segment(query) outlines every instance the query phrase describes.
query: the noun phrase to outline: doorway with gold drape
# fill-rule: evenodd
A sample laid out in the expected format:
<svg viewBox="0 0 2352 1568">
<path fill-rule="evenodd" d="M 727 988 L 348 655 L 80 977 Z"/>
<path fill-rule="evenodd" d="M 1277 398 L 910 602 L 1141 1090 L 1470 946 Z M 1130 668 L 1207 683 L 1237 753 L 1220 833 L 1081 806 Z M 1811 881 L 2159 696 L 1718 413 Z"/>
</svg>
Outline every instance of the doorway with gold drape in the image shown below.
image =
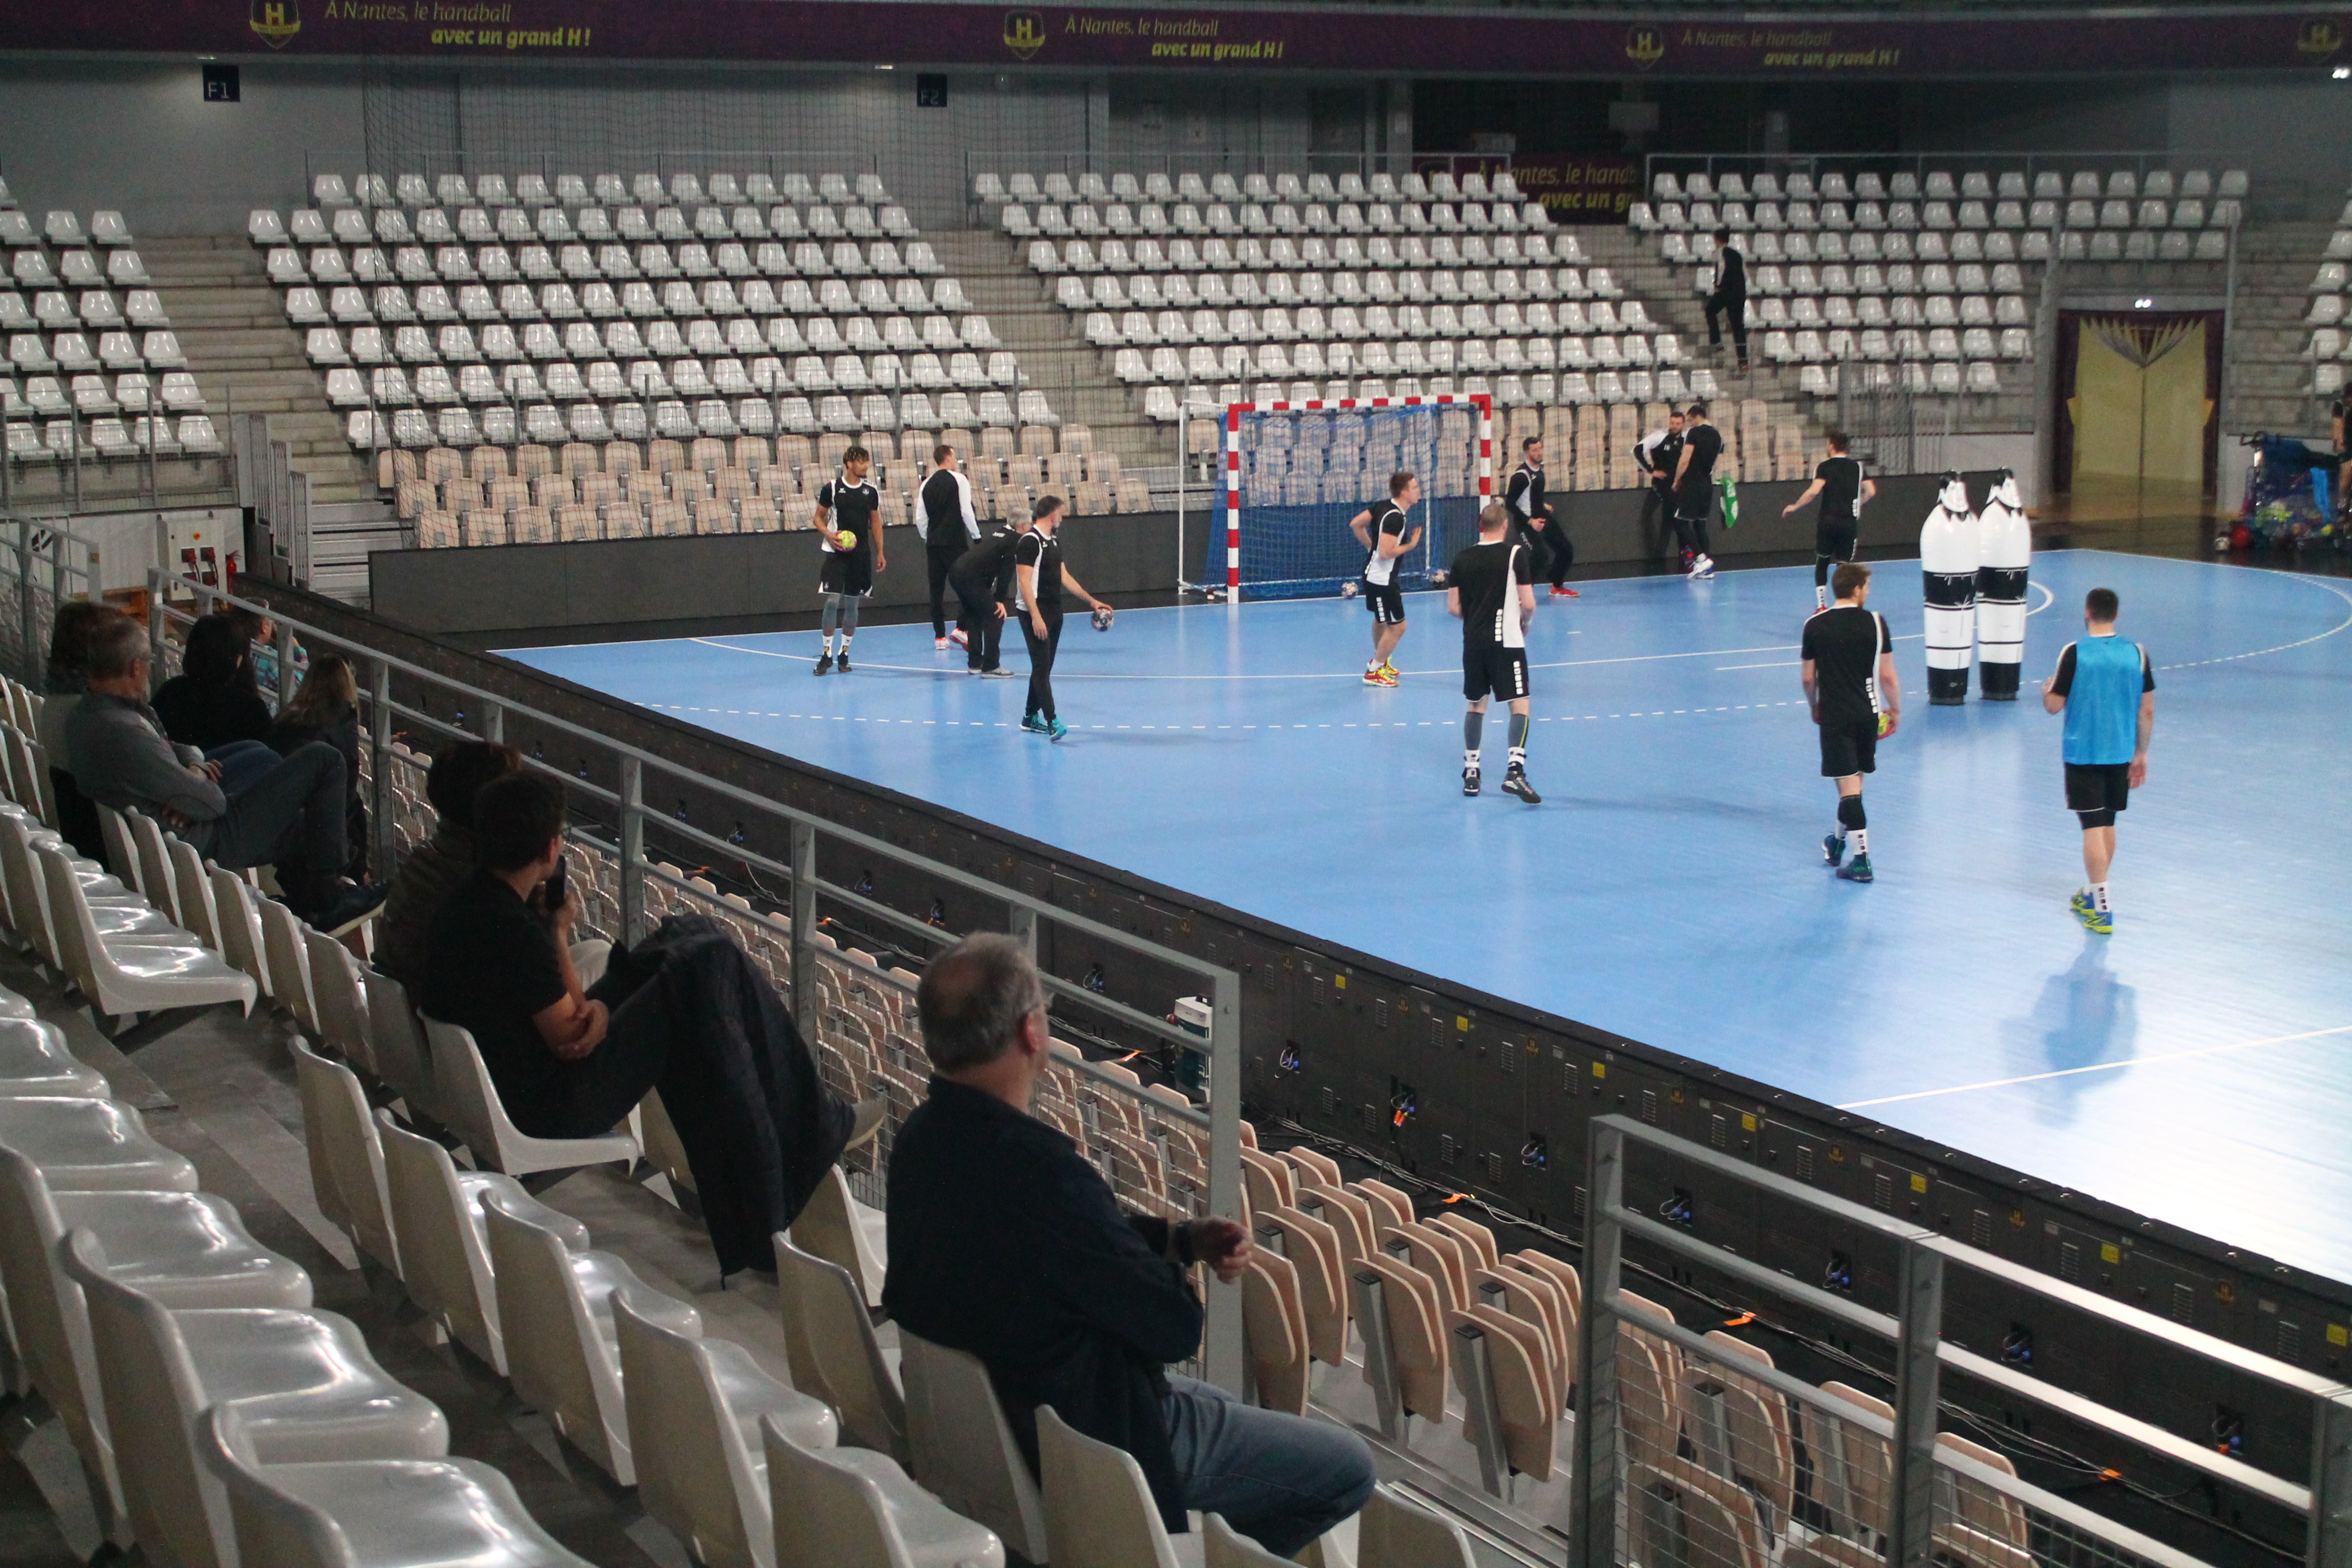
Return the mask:
<svg viewBox="0 0 2352 1568">
<path fill-rule="evenodd" d="M 2065 311 L 2060 316 L 2054 488 L 2069 494 L 2071 516 L 2078 521 L 2202 515 L 2215 482 L 2217 412 L 2221 363 L 2221 318 L 2219 312 Z"/>
</svg>

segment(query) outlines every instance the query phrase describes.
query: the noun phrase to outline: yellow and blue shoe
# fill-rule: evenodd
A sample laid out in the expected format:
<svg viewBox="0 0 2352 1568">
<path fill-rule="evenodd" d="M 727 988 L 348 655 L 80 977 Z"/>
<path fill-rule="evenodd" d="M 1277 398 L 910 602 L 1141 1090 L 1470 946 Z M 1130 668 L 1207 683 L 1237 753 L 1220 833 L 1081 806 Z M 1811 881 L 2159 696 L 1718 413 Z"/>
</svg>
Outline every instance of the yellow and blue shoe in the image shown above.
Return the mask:
<svg viewBox="0 0 2352 1568">
<path fill-rule="evenodd" d="M 2114 931 L 2113 911 L 2099 910 L 2085 891 L 2077 890 L 2070 901 L 2071 910 L 2086 930 L 2095 934 L 2112 935 Z"/>
</svg>

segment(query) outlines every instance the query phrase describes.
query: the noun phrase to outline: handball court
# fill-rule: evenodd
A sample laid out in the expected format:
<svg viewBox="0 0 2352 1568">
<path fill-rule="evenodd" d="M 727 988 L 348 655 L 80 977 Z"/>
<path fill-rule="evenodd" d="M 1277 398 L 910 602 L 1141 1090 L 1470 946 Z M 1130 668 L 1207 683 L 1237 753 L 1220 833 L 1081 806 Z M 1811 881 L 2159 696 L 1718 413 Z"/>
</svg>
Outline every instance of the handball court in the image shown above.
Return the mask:
<svg viewBox="0 0 2352 1568">
<path fill-rule="evenodd" d="M 921 626 L 870 626 L 856 641 L 854 675 L 813 679 L 815 632 L 527 649 L 508 657 L 706 728 L 920 797 L 1288 926 L 1836 1105 L 2341 1280 L 2352 1276 L 2352 942 L 2341 908 L 2352 868 L 2352 583 L 2191 561 L 2074 549 L 2036 555 L 2021 700 L 1934 710 L 1925 702 L 1919 571 L 1912 561 L 1880 564 L 1871 601 L 1896 635 L 1904 716 L 1867 787 L 1874 885 L 1837 881 L 1820 853 L 1834 811 L 1798 683 L 1798 635 L 1813 601 L 1809 566 L 1588 583 L 1580 600 L 1543 599 L 1528 638 L 1536 716 L 1528 764 L 1541 806 L 1500 795 L 1504 723 L 1489 716 L 1485 796 L 1462 797 L 1459 633 L 1439 593 L 1412 595 L 1398 690 L 1363 688 L 1369 616 L 1340 599 L 1124 611 L 1107 635 L 1071 616 L 1055 679 L 1064 742 L 1020 731 L 1025 679 L 978 680 Z M 2077 823 L 2062 805 L 2058 721 L 2037 694 L 2096 584 L 2120 593 L 2123 634 L 2149 645 L 2159 685 L 2149 781 L 2120 820 L 2113 938 L 2083 931 L 2065 906 L 2082 879 Z M 1026 676 L 1016 636 L 1003 663 Z"/>
</svg>

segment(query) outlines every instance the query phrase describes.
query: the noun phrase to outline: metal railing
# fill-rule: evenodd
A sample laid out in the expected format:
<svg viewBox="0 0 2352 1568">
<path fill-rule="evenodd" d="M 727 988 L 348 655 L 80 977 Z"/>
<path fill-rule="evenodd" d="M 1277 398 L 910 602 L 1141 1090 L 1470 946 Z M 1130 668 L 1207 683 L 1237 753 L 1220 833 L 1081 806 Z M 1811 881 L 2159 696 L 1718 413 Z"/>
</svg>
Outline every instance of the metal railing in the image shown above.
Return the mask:
<svg viewBox="0 0 2352 1568">
<path fill-rule="evenodd" d="M 348 657 L 359 678 L 374 865 L 389 868 L 421 825 L 423 754 L 395 740 L 395 731 L 439 740 L 502 740 L 512 720 L 605 763 L 607 784 L 526 755 L 525 766 L 563 784 L 572 806 L 572 843 L 610 861 L 608 933 L 623 943 L 643 939 L 665 913 L 686 909 L 721 920 L 776 981 L 801 1031 L 845 1089 L 889 1098 L 894 1127 L 919 1097 L 926 1072 L 911 1016 L 912 973 L 889 968 L 849 947 L 854 928 L 919 952 L 950 944 L 961 935 L 818 872 L 821 842 L 918 872 L 933 886 L 962 890 L 1005 908 L 1008 931 L 1037 952 L 1040 934 L 1052 927 L 1198 979 L 1213 1013 L 1207 1037 L 1049 972 L 1041 975 L 1057 1020 L 1165 1042 L 1206 1058 L 1207 1110 L 1132 1083 L 1118 1069 L 1060 1054 L 1038 1112 L 1074 1135 L 1129 1205 L 1178 1217 L 1243 1213 L 1240 1130 L 1242 1061 L 1239 978 L 1235 972 L 704 773 L 664 757 L 184 577 L 155 571 L 149 575 L 149 632 L 158 674 L 169 668 L 171 629 L 223 605 L 247 608 L 276 623 L 279 695 L 291 694 L 299 645 Z M 706 832 L 649 804 L 649 794 L 685 787 L 788 830 L 789 860 L 764 856 L 742 841 Z M 1202 1375 L 1238 1394 L 1244 1385 L 1240 1288 L 1210 1285 Z M 740 894 L 730 898 L 661 858 L 661 849 L 742 866 L 757 889 L 777 878 L 788 890 L 764 911 Z M 865 1194 L 877 1201 L 887 1139 L 865 1171 Z M 820 918 L 821 903 L 845 929 L 837 940 Z M 448 704 L 456 721 L 429 710 L 431 699 Z"/>
<path fill-rule="evenodd" d="M 98 596 L 102 580 L 100 547 L 97 542 L 69 531 L 65 520 L 0 513 L 0 660 L 35 691 L 42 690 L 50 630 L 57 605 L 69 599 Z"/>
<path fill-rule="evenodd" d="M 2305 1516 L 2309 1568 L 2352 1563 L 2352 1388 L 2021 1266 L 1619 1114 L 1592 1122 L 1572 1478 L 1576 1507 L 1568 1568 L 1609 1568 L 1632 1559 L 1646 1568 L 1755 1568 L 1754 1532 L 1801 1542 L 1811 1562 L 1837 1568 L 1956 1562 L 1972 1568 L 2032 1568 L 2038 1563 L 2202 1568 L 2203 1559 L 2023 1479 L 1998 1449 L 1940 1428 L 1966 1407 L 1944 1402 L 1945 1379 L 2041 1414 L 2181 1474 L 2209 1493 Z M 2308 1484 L 2280 1476 L 2033 1376 L 2029 1353 L 1986 1357 L 1946 1337 L 1947 1276 L 1971 1272 L 2075 1315 L 2133 1346 L 2153 1367 L 2167 1356 L 2210 1363 L 2306 1403 L 2312 1417 Z M 1831 1221 L 1890 1263 L 1874 1302 L 1756 1263 L 1625 1202 L 1629 1152 L 1652 1150 L 1682 1176 Z M 1696 1268 L 1830 1324 L 1840 1338 L 1883 1348 L 1892 1384 L 1890 1402 L 1837 1382 L 1816 1385 L 1778 1370 L 1769 1355 L 1720 1331 L 1700 1335 L 1623 1288 L 1629 1240 L 1679 1271 Z M 1881 1362 L 1846 1355 L 1845 1364 L 1874 1369 Z M 2006 1437 L 2008 1430 L 1985 1421 L 1981 1435 Z"/>
</svg>

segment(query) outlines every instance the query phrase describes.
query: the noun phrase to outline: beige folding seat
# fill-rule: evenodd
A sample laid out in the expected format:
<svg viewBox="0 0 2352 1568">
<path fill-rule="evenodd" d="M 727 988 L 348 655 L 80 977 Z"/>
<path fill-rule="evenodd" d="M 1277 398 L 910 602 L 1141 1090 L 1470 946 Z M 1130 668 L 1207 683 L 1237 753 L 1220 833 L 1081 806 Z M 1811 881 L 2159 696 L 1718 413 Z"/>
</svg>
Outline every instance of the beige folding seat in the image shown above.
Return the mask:
<svg viewBox="0 0 2352 1568">
<path fill-rule="evenodd" d="M 1468 1334 L 1481 1335 L 1490 1385 L 1487 1391 L 1498 1429 L 1497 1434 L 1509 1469 L 1539 1484 L 1552 1477 L 1560 1402 L 1549 1369 L 1549 1344 L 1541 1329 L 1494 1307 L 1479 1304 L 1446 1314 L 1454 1384 L 1475 1406 L 1475 1395 L 1471 1384 L 1476 1364 L 1467 1352 Z M 1465 1424 L 1465 1439 L 1475 1439 L 1475 1431 Z"/>
<path fill-rule="evenodd" d="M 1244 1350 L 1259 1405 L 1303 1416 L 1306 1409 L 1311 1357 L 1296 1268 L 1286 1257 L 1268 1252 L 1253 1253 L 1243 1278 Z"/>
<path fill-rule="evenodd" d="M 1404 1415 L 1421 1415 L 1433 1423 L 1444 1423 L 1449 1360 L 1444 1328 L 1444 1310 L 1435 1282 L 1419 1269 L 1377 1252 L 1360 1259 L 1351 1274 L 1355 1290 L 1365 1291 L 1372 1288 L 1354 1277 L 1367 1271 L 1377 1277 L 1391 1337 L 1391 1368 Z M 1368 1322 L 1363 1297 L 1357 1297 L 1356 1314 L 1359 1323 Z M 1370 1380 L 1372 1369 L 1368 1360 L 1365 1377 Z"/>
<path fill-rule="evenodd" d="M 1376 1488 L 1358 1520 L 1358 1568 L 1475 1568 L 1475 1561 L 1467 1534 L 1459 1526 L 1405 1499 L 1384 1484 Z"/>
<path fill-rule="evenodd" d="M 1335 1367 L 1344 1363 L 1349 1317 L 1345 1267 L 1337 1229 L 1329 1223 L 1289 1206 L 1269 1206 L 1256 1210 L 1254 1222 L 1262 1228 L 1271 1228 L 1281 1237 L 1283 1255 L 1294 1265 L 1309 1354 Z"/>
<path fill-rule="evenodd" d="M 953 1513 L 910 1479 L 890 1456 L 852 1448 L 806 1449 L 794 1442 L 772 1419 L 760 1424 L 771 1489 L 770 1511 L 773 1520 L 772 1559 L 780 1564 L 824 1564 L 826 1568 L 928 1568 L 952 1563 L 960 1568 L 1004 1568 L 1004 1544 L 987 1528 Z"/>
<path fill-rule="evenodd" d="M 957 1513 L 994 1531 L 1012 1551 L 1032 1563 L 1045 1563 L 1047 1552 L 1042 1495 L 1003 1412 L 985 1366 L 970 1353 L 933 1344 L 900 1328 L 909 1466 L 915 1479 Z"/>
</svg>

